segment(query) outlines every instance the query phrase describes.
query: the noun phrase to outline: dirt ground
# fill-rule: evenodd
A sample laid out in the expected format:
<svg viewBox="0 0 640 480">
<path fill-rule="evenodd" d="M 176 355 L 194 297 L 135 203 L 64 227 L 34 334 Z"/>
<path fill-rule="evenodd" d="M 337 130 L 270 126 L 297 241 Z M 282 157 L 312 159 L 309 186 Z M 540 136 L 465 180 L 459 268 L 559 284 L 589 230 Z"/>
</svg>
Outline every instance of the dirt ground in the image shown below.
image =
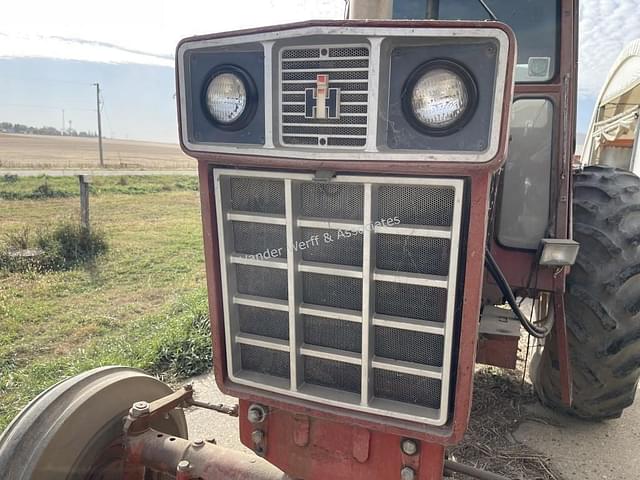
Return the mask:
<svg viewBox="0 0 640 480">
<path fill-rule="evenodd" d="M 0 133 L 0 168 L 83 168 L 99 166 L 98 142 L 97 138 L 64 137 L 35 135 L 6 134 Z M 105 166 L 111 168 L 142 169 L 174 169 L 195 168 L 195 160 L 184 155 L 177 144 L 169 144 L 121 140 L 103 139 Z"/>
</svg>

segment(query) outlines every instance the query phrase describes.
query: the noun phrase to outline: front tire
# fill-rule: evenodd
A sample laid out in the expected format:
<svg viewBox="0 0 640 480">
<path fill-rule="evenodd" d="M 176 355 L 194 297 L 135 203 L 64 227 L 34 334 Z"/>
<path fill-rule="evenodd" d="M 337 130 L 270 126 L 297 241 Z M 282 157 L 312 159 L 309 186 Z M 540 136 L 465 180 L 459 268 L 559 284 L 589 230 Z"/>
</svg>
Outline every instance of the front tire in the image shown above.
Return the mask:
<svg viewBox="0 0 640 480">
<path fill-rule="evenodd" d="M 634 401 L 640 373 L 640 178 L 626 171 L 604 166 L 589 166 L 575 176 L 573 210 L 574 239 L 580 243 L 579 256 L 568 277 L 565 301 L 569 348 L 573 381 L 573 405 L 569 409 L 561 403 L 559 374 L 554 335 L 548 338 L 533 379 L 536 391 L 543 402 L 553 408 L 588 419 L 600 419 L 617 418 Z"/>
<path fill-rule="evenodd" d="M 150 402 L 173 392 L 169 386 L 137 369 L 112 366 L 98 368 L 60 382 L 42 393 L 21 411 L 0 437 L 0 470 L 3 478 L 15 480 L 50 480 L 87 479 L 118 480 L 122 478 L 124 449 L 122 442 L 123 419 L 133 402 L 143 400 Z M 168 434 L 187 438 L 187 425 L 182 411 L 174 410 L 166 417 L 154 422 L 153 427 Z"/>
</svg>

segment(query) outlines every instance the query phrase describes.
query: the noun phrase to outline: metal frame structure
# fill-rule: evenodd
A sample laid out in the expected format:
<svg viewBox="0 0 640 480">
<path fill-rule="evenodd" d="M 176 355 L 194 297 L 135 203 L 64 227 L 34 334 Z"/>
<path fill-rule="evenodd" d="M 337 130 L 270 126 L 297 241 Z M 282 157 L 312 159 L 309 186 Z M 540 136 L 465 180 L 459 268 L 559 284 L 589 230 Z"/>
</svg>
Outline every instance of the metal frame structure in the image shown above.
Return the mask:
<svg viewBox="0 0 640 480">
<path fill-rule="evenodd" d="M 339 407 L 392 417 L 408 421 L 442 425 L 447 422 L 449 401 L 449 381 L 451 377 L 460 234 L 463 205 L 463 180 L 442 178 L 338 176 L 332 180 L 332 184 L 346 183 L 364 186 L 363 222 L 302 218 L 296 208 L 297 186 L 302 182 L 312 182 L 315 175 L 243 170 L 214 169 L 216 212 L 220 234 L 219 253 L 221 260 L 221 276 L 228 375 L 229 380 L 235 383 Z M 419 226 L 415 225 L 375 226 L 375 190 L 381 185 L 435 186 L 455 190 L 452 227 Z M 448 276 L 405 273 L 377 269 L 372 246 L 377 234 L 405 235 L 432 238 L 445 238 L 451 241 Z M 447 289 L 446 321 L 440 323 L 374 314 L 373 283 L 380 281 Z M 359 267 L 304 261 L 293 244 L 301 240 L 301 227 L 310 227 L 363 232 L 363 266 Z M 444 336 L 443 367 L 430 366 L 376 357 L 373 351 L 373 329 L 378 326 Z M 440 380 L 440 407 L 434 409 L 374 398 L 373 387 L 373 369 L 389 371 Z M 303 304 L 300 294 L 302 272 L 362 279 L 362 312 Z M 274 179 L 283 181 L 285 190 L 285 215 L 234 212 L 227 207 L 231 196 L 226 180 L 237 177 Z M 231 221 L 285 225 L 287 234 L 287 258 L 261 259 L 234 253 L 230 235 Z M 344 320 L 360 324 L 362 328 L 362 354 L 304 344 L 299 318 L 304 314 Z M 359 366 L 361 370 L 361 395 L 304 384 L 300 366 L 303 356 L 320 358 Z M 238 294 L 235 290 L 233 264 L 239 264 L 288 270 L 289 301 Z M 235 305 L 246 305 L 289 312 L 289 341 L 238 332 Z M 290 380 L 247 372 L 237 373 L 240 368 L 236 344 L 250 345 L 290 353 Z"/>
</svg>

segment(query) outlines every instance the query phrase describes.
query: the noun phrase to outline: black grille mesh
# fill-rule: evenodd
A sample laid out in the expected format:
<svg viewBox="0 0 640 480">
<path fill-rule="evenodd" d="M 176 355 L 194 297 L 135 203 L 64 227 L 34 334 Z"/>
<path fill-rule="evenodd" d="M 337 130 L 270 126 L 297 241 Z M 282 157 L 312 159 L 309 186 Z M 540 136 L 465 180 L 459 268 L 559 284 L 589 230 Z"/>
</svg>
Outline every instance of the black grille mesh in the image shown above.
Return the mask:
<svg viewBox="0 0 640 480">
<path fill-rule="evenodd" d="M 258 296 L 287 300 L 288 294 L 287 274 L 286 270 L 274 269 L 269 268 L 244 265 L 236 265 L 236 269 L 237 289 L 239 293 Z"/>
<path fill-rule="evenodd" d="M 376 239 L 376 266 L 381 269 L 396 271 L 446 276 L 448 274 L 450 254 L 450 240 L 444 239 L 386 234 L 377 234 Z"/>
<path fill-rule="evenodd" d="M 401 224 L 407 224 L 437 226 L 451 226 L 452 222 L 455 190 L 449 187 L 421 186 L 387 185 L 379 187 L 378 198 L 379 218 L 391 218 L 398 217 Z"/>
<path fill-rule="evenodd" d="M 241 365 L 243 369 L 259 373 L 290 379 L 290 364 L 289 353 L 285 352 L 267 349 L 248 345 L 240 345 Z"/>
<path fill-rule="evenodd" d="M 305 303 L 355 310 L 361 310 L 362 302 L 362 284 L 360 279 L 350 278 L 338 276 L 309 273 L 303 273 L 303 298 Z"/>
<path fill-rule="evenodd" d="M 280 225 L 264 224 L 244 222 L 232 222 L 234 245 L 234 252 L 250 255 L 263 254 L 268 250 L 270 255 L 286 258 L 287 254 L 286 243 L 286 230 L 284 226 Z M 275 250 L 278 252 L 274 255 L 272 251 Z"/>
<path fill-rule="evenodd" d="M 366 143 L 368 117 L 365 114 L 369 88 L 369 51 L 368 47 L 352 46 L 328 47 L 297 49 L 285 48 L 281 51 L 280 72 L 280 94 L 282 102 L 303 102 L 297 105 L 282 105 L 282 115 L 280 119 L 280 130 L 284 145 L 303 146 L 320 146 L 324 148 L 362 148 Z M 319 119 L 306 110 L 306 94 L 309 90 L 316 92 L 318 74 L 327 74 L 329 89 L 338 89 L 340 98 L 340 112 L 332 118 Z M 348 102 L 361 102 L 366 105 L 349 105 Z"/>
<path fill-rule="evenodd" d="M 307 315 L 303 315 L 304 341 L 308 344 L 359 353 L 361 352 L 361 338 L 362 324 L 348 321 L 325 318 Z"/>
<path fill-rule="evenodd" d="M 286 143 L 294 145 L 318 145 L 318 137 L 305 137 L 287 136 L 283 136 L 283 139 Z"/>
<path fill-rule="evenodd" d="M 285 207 L 284 182 L 280 180 L 261 179 L 240 177 L 230 178 L 231 204 L 233 210 L 245 211 L 262 213 L 281 214 L 285 214 Z"/>
<path fill-rule="evenodd" d="M 376 312 L 383 314 L 444 323 L 446 314 L 447 289 L 445 289 L 378 281 L 375 286 L 376 290 L 375 298 Z"/>
<path fill-rule="evenodd" d="M 404 403 L 417 405 L 436 409 L 440 408 L 441 390 L 441 381 L 436 379 L 429 378 L 378 369 L 374 369 L 374 395 L 379 398 L 398 401 Z"/>
<path fill-rule="evenodd" d="M 374 327 L 375 345 L 375 355 L 385 358 L 441 367 L 443 362 L 444 340 L 444 336 L 384 327 Z"/>
<path fill-rule="evenodd" d="M 300 210 L 300 214 L 305 217 L 320 218 L 332 218 L 352 220 L 362 220 L 363 216 L 363 186 L 358 184 L 331 183 L 317 183 L 305 182 L 300 185 L 300 195 L 301 201 Z"/>
<path fill-rule="evenodd" d="M 360 366 L 312 357 L 304 357 L 304 378 L 307 383 L 338 389 L 354 393 L 360 393 L 361 381 L 361 371 Z"/>
<path fill-rule="evenodd" d="M 348 60 L 309 60 L 283 61 L 282 66 L 283 70 L 309 69 L 330 68 L 345 68 L 349 69 L 358 68 L 368 68 L 368 59 L 356 59 Z M 315 80 L 315 76 L 311 78 Z"/>
<path fill-rule="evenodd" d="M 327 139 L 327 144 L 333 146 L 348 146 L 352 147 L 359 146 L 364 146 L 366 143 L 366 139 L 360 138 L 353 138 L 345 137 L 347 138 L 339 137 L 333 137 Z"/>
<path fill-rule="evenodd" d="M 288 312 L 279 311 L 256 307 L 243 305 L 238 305 L 238 314 L 239 328 L 241 332 L 287 340 L 289 339 L 289 317 Z"/>
<path fill-rule="evenodd" d="M 317 244 L 305 249 L 301 251 L 302 258 L 307 261 L 319 262 L 353 266 L 362 266 L 362 243 L 363 239 L 362 235 L 354 232 L 339 232 L 335 230 L 308 228 L 302 228 L 302 241 L 305 242 L 312 239 L 316 236 L 318 237 Z"/>
</svg>

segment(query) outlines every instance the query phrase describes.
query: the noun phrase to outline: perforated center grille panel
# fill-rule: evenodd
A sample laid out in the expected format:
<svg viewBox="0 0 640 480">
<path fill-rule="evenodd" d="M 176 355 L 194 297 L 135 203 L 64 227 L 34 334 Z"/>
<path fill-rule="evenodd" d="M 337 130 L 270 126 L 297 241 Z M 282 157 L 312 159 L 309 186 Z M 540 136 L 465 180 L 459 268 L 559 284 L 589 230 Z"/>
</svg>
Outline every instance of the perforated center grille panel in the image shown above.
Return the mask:
<svg viewBox="0 0 640 480">
<path fill-rule="evenodd" d="M 281 141 L 283 145 L 325 148 L 348 148 L 361 149 L 365 146 L 368 126 L 367 108 L 369 84 L 369 48 L 363 45 L 345 46 L 326 45 L 309 48 L 284 48 L 280 50 L 279 57 L 280 72 L 279 76 L 281 101 L 280 124 Z M 321 76 L 326 76 L 327 82 L 324 88 L 320 83 Z M 326 92 L 320 94 L 318 88 Z"/>
<path fill-rule="evenodd" d="M 440 425 L 447 421 L 452 357 L 456 282 L 463 189 L 463 181 L 454 179 L 379 177 L 337 177 L 327 183 L 313 182 L 310 175 L 234 170 L 214 170 L 223 286 L 228 374 L 233 382 L 317 402 L 414 421 Z M 297 62 L 304 53 L 291 51 L 291 63 Z"/>
</svg>

